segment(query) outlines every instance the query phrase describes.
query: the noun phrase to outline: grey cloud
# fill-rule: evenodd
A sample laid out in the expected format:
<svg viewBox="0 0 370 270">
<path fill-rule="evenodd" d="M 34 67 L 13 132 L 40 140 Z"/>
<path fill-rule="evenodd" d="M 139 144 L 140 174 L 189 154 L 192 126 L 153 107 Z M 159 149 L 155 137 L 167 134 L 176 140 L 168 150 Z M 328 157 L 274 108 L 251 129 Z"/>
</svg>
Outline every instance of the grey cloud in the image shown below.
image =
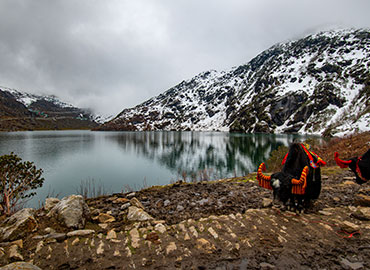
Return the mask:
<svg viewBox="0 0 370 270">
<path fill-rule="evenodd" d="M 336 26 L 347 27 L 370 27 L 370 17 L 366 14 L 370 7 L 370 2 L 366 0 L 349 1 L 341 0 L 331 0 L 325 1 L 309 0 L 261 0 L 257 1 L 237 0 L 222 1 L 218 0 L 191 1 L 179 0 L 137 0 L 133 1 L 105 0 L 56 0 L 52 1 L 2 0 L 0 6 L 0 85 L 12 87 L 32 92 L 54 94 L 78 106 L 89 107 L 106 114 L 116 114 L 124 108 L 136 105 L 182 81 L 208 69 L 226 69 L 246 62 L 259 53 L 276 43 L 299 37 L 312 32 Z"/>
</svg>

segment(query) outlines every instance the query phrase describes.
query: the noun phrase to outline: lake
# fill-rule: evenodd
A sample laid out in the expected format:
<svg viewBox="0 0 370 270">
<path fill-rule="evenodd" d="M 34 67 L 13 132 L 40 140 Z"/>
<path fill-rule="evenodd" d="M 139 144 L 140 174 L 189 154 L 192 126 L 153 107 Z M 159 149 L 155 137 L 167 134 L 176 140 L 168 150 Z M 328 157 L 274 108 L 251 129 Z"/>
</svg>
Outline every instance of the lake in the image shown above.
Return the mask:
<svg viewBox="0 0 370 270">
<path fill-rule="evenodd" d="M 188 181 L 214 179 L 236 176 L 241 176 L 256 170 L 258 165 L 269 157 L 270 152 L 282 145 L 288 146 L 295 138 L 304 139 L 295 135 L 253 134 L 234 134 L 218 132 L 103 132 L 81 131 L 34 131 L 30 132 L 18 132 L 0 133 L 0 155 L 7 154 L 14 152 L 24 160 L 33 161 L 37 167 L 44 170 L 43 176 L 45 180 L 43 187 L 36 190 L 37 195 L 28 202 L 26 206 L 39 207 L 46 197 L 62 197 L 72 194 L 81 193 L 81 187 L 91 195 L 106 194 L 136 190 L 148 186 L 168 184 L 184 178 Z"/>
</svg>

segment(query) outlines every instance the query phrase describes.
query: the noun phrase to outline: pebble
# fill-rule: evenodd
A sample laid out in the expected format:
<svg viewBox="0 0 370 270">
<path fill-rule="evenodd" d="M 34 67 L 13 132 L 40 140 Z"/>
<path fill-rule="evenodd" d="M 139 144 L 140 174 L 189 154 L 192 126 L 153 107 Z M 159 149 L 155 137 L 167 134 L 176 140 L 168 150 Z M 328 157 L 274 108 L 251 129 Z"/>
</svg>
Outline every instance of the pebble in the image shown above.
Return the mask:
<svg viewBox="0 0 370 270">
<path fill-rule="evenodd" d="M 196 243 L 196 247 L 200 250 L 201 250 L 207 253 L 211 253 L 216 250 L 215 246 L 207 240 L 203 238 L 199 238 L 201 239 L 197 239 Z"/>
<path fill-rule="evenodd" d="M 115 218 L 112 216 L 108 214 L 104 213 L 100 213 L 97 217 L 96 219 L 101 223 L 110 223 L 115 221 Z"/>
<path fill-rule="evenodd" d="M 346 267 L 344 268 L 355 270 L 359 269 L 363 269 L 364 265 L 363 266 L 363 262 L 357 262 L 353 263 L 348 260 L 344 258 L 342 258 L 341 263 L 341 264 Z"/>
<path fill-rule="evenodd" d="M 174 251 L 177 250 L 177 246 L 176 246 L 175 242 L 170 242 L 166 249 L 166 254 L 168 255 Z"/>
<path fill-rule="evenodd" d="M 94 230 L 78 230 L 70 232 L 67 233 L 67 237 L 80 236 L 86 236 L 92 234 L 96 233 L 95 232 Z"/>
<path fill-rule="evenodd" d="M 131 205 L 136 207 L 139 208 L 144 209 L 144 207 L 140 201 L 135 197 L 131 199 L 130 202 Z"/>
<path fill-rule="evenodd" d="M 113 239 L 117 238 L 117 235 L 115 231 L 114 230 L 113 228 L 112 230 L 108 231 L 106 239 Z"/>
<path fill-rule="evenodd" d="M 140 238 L 138 230 L 136 228 L 132 229 L 129 233 L 131 238 L 131 244 L 133 248 L 138 248 L 140 246 L 139 243 Z"/>
<path fill-rule="evenodd" d="M 343 221 L 341 224 L 341 229 L 346 232 L 351 233 L 358 231 L 359 231 L 360 227 L 357 225 L 348 221 Z"/>
<path fill-rule="evenodd" d="M 14 261 L 15 260 L 22 261 L 24 260 L 22 255 L 18 252 L 18 247 L 17 245 L 14 245 L 10 246 L 8 253 L 9 258 Z"/>
<path fill-rule="evenodd" d="M 128 209 L 131 205 L 131 203 L 126 203 L 122 205 L 120 209 L 123 210 L 124 210 Z"/>
<path fill-rule="evenodd" d="M 102 240 L 99 242 L 99 245 L 96 252 L 98 256 L 99 255 L 100 255 L 104 253 L 104 244 Z"/>
<path fill-rule="evenodd" d="M 80 240 L 78 237 L 72 241 L 71 245 L 73 246 L 77 245 L 80 241 Z"/>
<path fill-rule="evenodd" d="M 106 223 L 100 223 L 97 225 L 103 229 L 106 229 L 108 226 L 108 224 Z"/>
<path fill-rule="evenodd" d="M 197 231 L 196 230 L 194 226 L 190 226 L 192 227 L 189 227 L 189 231 L 192 233 L 195 238 L 199 238 L 197 237 L 199 236 Z"/>
<path fill-rule="evenodd" d="M 136 196 L 136 194 L 137 193 L 133 192 L 125 196 L 129 199 L 132 198 Z"/>
<path fill-rule="evenodd" d="M 156 231 L 160 232 L 161 233 L 167 232 L 166 231 L 166 227 L 162 224 L 160 223 L 158 224 L 154 227 Z"/>
<path fill-rule="evenodd" d="M 209 226 L 208 231 L 215 239 L 218 239 L 220 237 L 218 235 L 212 227 L 210 227 Z"/>
</svg>

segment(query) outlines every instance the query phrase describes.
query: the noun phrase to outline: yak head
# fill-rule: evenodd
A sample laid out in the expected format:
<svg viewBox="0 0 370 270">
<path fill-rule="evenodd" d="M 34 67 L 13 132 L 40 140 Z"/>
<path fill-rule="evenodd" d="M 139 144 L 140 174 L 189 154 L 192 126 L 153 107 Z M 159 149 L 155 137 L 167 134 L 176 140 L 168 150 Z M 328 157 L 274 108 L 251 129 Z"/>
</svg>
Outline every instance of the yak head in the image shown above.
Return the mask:
<svg viewBox="0 0 370 270">
<path fill-rule="evenodd" d="M 349 167 L 355 174 L 356 178 L 356 182 L 361 185 L 361 184 L 366 183 L 359 175 L 359 173 L 362 173 L 357 170 L 359 170 L 358 165 L 358 157 L 355 157 L 348 160 L 341 160 L 339 157 L 338 151 L 334 153 L 334 158 L 337 164 L 340 168 L 345 168 Z M 363 156 L 364 158 L 366 154 L 370 153 L 370 151 Z"/>
<path fill-rule="evenodd" d="M 307 181 L 306 181 L 309 168 L 306 166 L 302 171 L 300 179 L 296 179 L 290 174 L 282 171 L 275 173 L 270 176 L 263 174 L 266 168 L 264 162 L 258 167 L 257 177 L 260 186 L 274 190 L 273 191 L 274 199 L 280 201 L 285 204 L 286 204 L 288 200 L 292 197 L 292 194 L 302 195 L 305 193 L 305 189 L 307 185 Z"/>
</svg>

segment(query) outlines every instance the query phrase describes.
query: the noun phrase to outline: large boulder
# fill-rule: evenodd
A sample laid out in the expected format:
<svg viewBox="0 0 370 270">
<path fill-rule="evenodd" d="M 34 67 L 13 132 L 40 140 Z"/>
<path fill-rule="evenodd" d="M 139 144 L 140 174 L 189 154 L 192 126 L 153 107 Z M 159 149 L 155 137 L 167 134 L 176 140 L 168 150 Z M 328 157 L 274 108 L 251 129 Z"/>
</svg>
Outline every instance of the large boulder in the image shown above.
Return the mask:
<svg viewBox="0 0 370 270">
<path fill-rule="evenodd" d="M 86 221 L 90 216 L 90 212 L 88 207 L 84 200 L 84 198 L 80 195 L 70 195 L 72 196 L 65 197 L 58 203 L 52 208 L 48 214 L 49 217 L 54 216 L 67 227 L 75 229 L 80 229 L 84 228 Z"/>
<path fill-rule="evenodd" d="M 17 212 L 13 215 L 5 220 L 2 225 L 0 229 L 0 241 L 13 241 L 22 238 L 28 234 L 37 230 L 38 225 L 36 220 L 34 216 L 35 210 L 30 208 L 26 208 Z"/>
</svg>

